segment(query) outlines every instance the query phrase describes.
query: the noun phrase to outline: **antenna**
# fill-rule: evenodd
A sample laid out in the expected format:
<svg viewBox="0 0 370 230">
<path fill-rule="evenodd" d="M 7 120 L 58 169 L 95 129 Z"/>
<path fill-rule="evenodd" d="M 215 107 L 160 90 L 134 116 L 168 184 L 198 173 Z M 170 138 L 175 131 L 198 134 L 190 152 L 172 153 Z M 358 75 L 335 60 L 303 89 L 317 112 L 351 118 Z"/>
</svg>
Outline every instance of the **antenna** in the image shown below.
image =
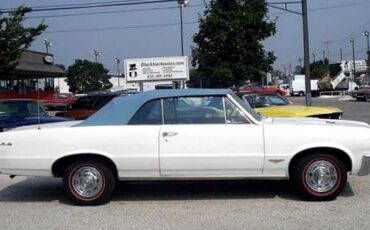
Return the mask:
<svg viewBox="0 0 370 230">
<path fill-rule="evenodd" d="M 36 83 L 37 91 L 37 109 L 38 113 L 37 111 L 38 115 L 37 115 L 38 117 L 38 130 L 41 130 L 40 124 L 41 122 L 40 115 L 40 111 L 39 96 L 39 79 L 37 79 L 37 85 Z"/>
</svg>

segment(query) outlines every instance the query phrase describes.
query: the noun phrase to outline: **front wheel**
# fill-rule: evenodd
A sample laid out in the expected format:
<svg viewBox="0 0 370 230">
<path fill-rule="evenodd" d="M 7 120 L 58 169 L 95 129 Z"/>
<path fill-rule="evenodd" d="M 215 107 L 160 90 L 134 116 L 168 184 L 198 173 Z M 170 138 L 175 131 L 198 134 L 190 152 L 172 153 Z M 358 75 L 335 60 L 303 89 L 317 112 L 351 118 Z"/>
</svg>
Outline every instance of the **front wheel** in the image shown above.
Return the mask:
<svg viewBox="0 0 370 230">
<path fill-rule="evenodd" d="M 344 163 L 337 158 L 331 155 L 325 154 L 317 154 L 313 155 L 309 155 L 302 158 L 298 161 L 294 169 L 293 180 L 297 188 L 300 192 L 303 197 L 308 200 L 320 201 L 329 200 L 335 199 L 343 190 L 345 186 L 347 179 L 347 174 L 346 169 Z"/>
<path fill-rule="evenodd" d="M 98 205 L 106 203 L 109 201 L 114 190 L 115 184 L 115 179 L 111 169 L 110 169 L 105 165 L 100 163 L 92 162 L 94 161 L 89 162 L 85 161 L 86 162 L 76 162 L 70 165 L 65 171 L 63 177 L 63 182 L 65 190 L 67 194 L 75 204 L 80 205 Z"/>
</svg>

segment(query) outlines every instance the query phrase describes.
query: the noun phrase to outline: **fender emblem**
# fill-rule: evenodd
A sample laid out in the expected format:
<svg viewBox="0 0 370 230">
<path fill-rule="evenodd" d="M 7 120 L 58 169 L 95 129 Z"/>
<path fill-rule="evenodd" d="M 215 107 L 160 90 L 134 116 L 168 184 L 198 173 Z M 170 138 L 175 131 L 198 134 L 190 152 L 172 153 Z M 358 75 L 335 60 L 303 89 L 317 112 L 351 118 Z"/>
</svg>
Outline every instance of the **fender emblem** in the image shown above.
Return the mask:
<svg viewBox="0 0 370 230">
<path fill-rule="evenodd" d="M 285 161 L 284 159 L 271 159 L 267 161 L 274 163 L 279 163 Z"/>
</svg>

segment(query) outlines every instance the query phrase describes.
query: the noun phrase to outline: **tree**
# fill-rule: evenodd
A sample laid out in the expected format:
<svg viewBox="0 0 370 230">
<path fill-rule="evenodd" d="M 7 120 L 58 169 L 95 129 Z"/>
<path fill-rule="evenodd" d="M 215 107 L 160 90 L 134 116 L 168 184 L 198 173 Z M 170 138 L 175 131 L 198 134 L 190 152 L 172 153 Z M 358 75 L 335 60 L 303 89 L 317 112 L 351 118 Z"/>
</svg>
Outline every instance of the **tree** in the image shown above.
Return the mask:
<svg viewBox="0 0 370 230">
<path fill-rule="evenodd" d="M 68 67 L 67 72 L 67 77 L 66 81 L 69 87 L 70 87 L 69 91 L 75 93 L 87 93 L 95 91 L 110 89 L 112 87 L 112 83 L 110 83 L 108 73 L 109 71 L 100 63 L 91 62 L 87 60 L 81 60 L 77 59 L 74 64 Z"/>
<path fill-rule="evenodd" d="M 0 16 L 0 74 L 8 71 L 15 67 L 19 58 L 24 50 L 28 48 L 38 35 L 40 35 L 48 26 L 42 23 L 35 27 L 24 28 L 23 23 L 25 19 L 25 15 L 31 11 L 31 8 L 20 6 L 13 12 L 9 13 L 7 17 L 3 16 Z"/>
<path fill-rule="evenodd" d="M 265 0 L 211 0 L 200 21 L 199 30 L 193 37 L 195 45 L 192 50 L 192 64 L 197 70 L 203 83 L 203 87 L 230 87 L 236 85 L 242 84 L 247 80 L 255 81 L 261 79 L 261 72 L 267 72 L 272 70 L 272 65 L 276 58 L 272 52 L 266 52 L 261 42 L 275 33 L 275 22 L 266 22 L 267 6 Z M 194 79 L 190 79 L 190 84 L 193 84 Z"/>
<path fill-rule="evenodd" d="M 320 79 L 327 75 L 329 70 L 328 69 L 328 59 L 324 59 L 326 60 L 321 60 L 314 62 L 310 64 L 311 74 L 311 79 Z M 301 70 L 301 74 L 305 74 L 305 68 L 304 66 Z"/>
</svg>

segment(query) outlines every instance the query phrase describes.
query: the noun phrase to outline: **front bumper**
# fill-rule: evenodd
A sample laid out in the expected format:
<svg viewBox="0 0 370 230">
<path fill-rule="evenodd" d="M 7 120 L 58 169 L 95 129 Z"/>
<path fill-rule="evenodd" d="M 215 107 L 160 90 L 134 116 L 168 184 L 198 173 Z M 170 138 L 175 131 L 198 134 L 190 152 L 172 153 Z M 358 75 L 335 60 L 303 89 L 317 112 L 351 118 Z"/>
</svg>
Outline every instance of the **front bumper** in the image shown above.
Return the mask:
<svg viewBox="0 0 370 230">
<path fill-rule="evenodd" d="M 360 169 L 358 173 L 358 176 L 365 176 L 370 174 L 370 153 L 369 155 L 365 155 L 363 156 L 361 165 Z"/>
</svg>

